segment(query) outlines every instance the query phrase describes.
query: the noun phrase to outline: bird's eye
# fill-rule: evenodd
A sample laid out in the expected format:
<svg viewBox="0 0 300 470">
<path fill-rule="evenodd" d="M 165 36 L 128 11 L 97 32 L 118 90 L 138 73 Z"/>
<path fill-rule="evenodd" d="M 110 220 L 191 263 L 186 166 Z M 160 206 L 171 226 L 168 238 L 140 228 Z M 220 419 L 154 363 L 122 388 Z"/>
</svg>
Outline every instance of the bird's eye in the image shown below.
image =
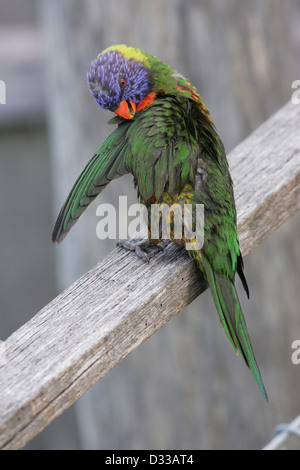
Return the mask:
<svg viewBox="0 0 300 470">
<path fill-rule="evenodd" d="M 123 77 L 122 76 L 119 80 L 120 87 L 123 88 L 126 86 L 126 79 Z"/>
</svg>

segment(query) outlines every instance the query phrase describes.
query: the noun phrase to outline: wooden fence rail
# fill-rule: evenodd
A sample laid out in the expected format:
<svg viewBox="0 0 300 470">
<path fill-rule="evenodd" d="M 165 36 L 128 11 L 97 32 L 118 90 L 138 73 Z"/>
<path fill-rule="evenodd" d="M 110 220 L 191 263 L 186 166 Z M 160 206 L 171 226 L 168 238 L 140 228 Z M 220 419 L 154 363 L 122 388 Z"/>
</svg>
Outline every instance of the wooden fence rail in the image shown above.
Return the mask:
<svg viewBox="0 0 300 470">
<path fill-rule="evenodd" d="M 182 249 L 170 245 L 152 258 L 150 264 L 145 264 L 130 252 L 117 248 L 106 258 L 57 297 L 0 345 L 0 449 L 17 449 L 22 447 L 81 396 L 94 384 L 127 355 L 206 289 L 206 285 L 191 260 Z M 288 103 L 236 148 L 228 157 L 235 186 L 235 192 L 238 214 L 238 227 L 242 251 L 246 255 L 300 208 L 300 105 Z"/>
</svg>

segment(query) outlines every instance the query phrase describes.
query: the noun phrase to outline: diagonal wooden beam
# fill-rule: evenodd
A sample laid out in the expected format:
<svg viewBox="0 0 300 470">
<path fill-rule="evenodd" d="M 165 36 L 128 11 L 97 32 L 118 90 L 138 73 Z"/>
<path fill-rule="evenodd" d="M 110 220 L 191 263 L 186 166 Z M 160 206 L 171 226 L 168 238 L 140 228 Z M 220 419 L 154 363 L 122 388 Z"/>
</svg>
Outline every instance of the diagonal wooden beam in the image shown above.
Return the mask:
<svg viewBox="0 0 300 470">
<path fill-rule="evenodd" d="M 206 289 L 206 285 L 191 260 L 182 249 L 169 245 L 165 251 L 156 255 L 147 266 L 134 255 L 119 248 L 115 249 L 111 254 L 57 297 L 0 345 L 0 449 L 17 449 L 22 447 L 81 396 L 113 367 Z M 238 227 L 242 251 L 246 255 L 300 208 L 300 106 L 288 103 L 228 155 L 234 184 L 238 213 Z"/>
</svg>

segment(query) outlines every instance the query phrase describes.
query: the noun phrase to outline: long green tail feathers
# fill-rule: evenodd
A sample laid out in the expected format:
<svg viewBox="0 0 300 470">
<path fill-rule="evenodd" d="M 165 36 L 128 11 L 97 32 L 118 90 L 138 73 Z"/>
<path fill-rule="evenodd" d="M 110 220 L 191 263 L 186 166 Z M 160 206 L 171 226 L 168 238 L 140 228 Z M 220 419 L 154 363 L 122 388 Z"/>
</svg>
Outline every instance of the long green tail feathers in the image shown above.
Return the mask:
<svg viewBox="0 0 300 470">
<path fill-rule="evenodd" d="M 201 253 L 201 259 L 217 310 L 222 324 L 229 341 L 235 353 L 240 352 L 251 372 L 264 398 L 268 400 L 267 394 L 255 359 L 252 347 L 246 325 L 236 290 L 234 284 L 229 278 L 213 272 L 211 265 L 203 253 Z"/>
</svg>

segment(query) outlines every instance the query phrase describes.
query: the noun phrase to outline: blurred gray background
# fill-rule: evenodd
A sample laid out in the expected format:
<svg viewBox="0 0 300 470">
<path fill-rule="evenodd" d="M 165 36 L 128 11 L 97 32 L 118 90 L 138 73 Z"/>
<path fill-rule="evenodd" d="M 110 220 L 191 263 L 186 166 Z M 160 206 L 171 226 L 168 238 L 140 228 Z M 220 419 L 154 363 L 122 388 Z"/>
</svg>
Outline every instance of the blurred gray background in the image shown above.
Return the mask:
<svg viewBox="0 0 300 470">
<path fill-rule="evenodd" d="M 96 106 L 87 88 L 86 75 L 90 63 L 101 50 L 112 44 L 123 43 L 145 49 L 171 64 L 195 84 L 207 105 L 228 152 L 291 98 L 293 81 L 300 78 L 300 2 L 296 0 L 255 0 L 251 2 L 235 0 L 88 0 L 2 0 L 0 10 L 0 79 L 5 81 L 7 88 L 6 105 L 0 105 L 0 340 L 4 340 L 61 291 L 114 248 L 115 242 L 99 242 L 95 233 L 97 203 L 93 205 L 60 246 L 52 246 L 50 238 L 56 215 L 77 175 L 112 129 L 106 123 L 112 115 Z M 291 363 L 291 342 L 300 338 L 299 286 L 300 268 L 300 218 L 298 213 L 245 259 L 246 274 L 250 288 L 250 301 L 240 294 L 255 352 L 269 396 L 269 404 L 265 403 L 241 358 L 235 358 L 223 332 L 209 292 L 205 293 L 117 366 L 74 405 L 27 445 L 28 449 L 259 449 L 270 440 L 276 424 L 291 421 L 300 411 L 300 367 Z M 117 202 L 119 195 L 128 194 L 132 202 L 137 201 L 130 177 L 124 177 L 105 190 L 98 202 Z M 300 438 L 290 437 L 288 448 L 300 448 Z"/>
</svg>

